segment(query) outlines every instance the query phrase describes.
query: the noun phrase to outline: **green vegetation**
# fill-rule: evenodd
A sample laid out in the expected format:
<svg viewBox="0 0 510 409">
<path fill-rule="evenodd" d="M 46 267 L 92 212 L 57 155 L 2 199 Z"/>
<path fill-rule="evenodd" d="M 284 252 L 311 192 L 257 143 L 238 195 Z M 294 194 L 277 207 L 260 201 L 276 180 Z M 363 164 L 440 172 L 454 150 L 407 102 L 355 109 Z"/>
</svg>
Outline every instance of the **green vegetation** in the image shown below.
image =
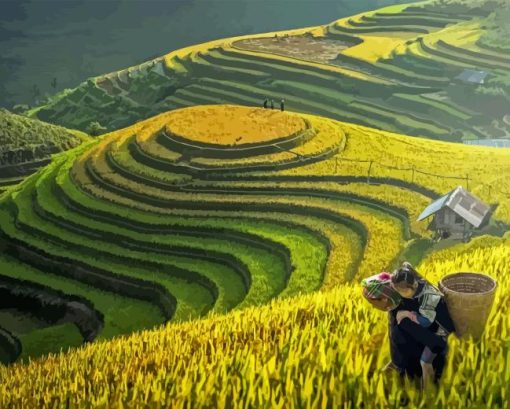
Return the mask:
<svg viewBox="0 0 510 409">
<path fill-rule="evenodd" d="M 510 20 L 510 5 L 506 4 L 506 7 L 499 10 L 493 13 L 487 18 L 485 22 L 487 29 L 481 37 L 479 42 L 481 46 L 497 51 L 501 51 L 505 53 L 510 53 L 510 45 L 508 41 L 510 34 L 510 28 L 508 24 Z"/>
<path fill-rule="evenodd" d="M 492 108 L 501 104 L 501 91 L 509 95 L 508 67 L 510 56 L 490 42 L 498 38 L 505 38 L 505 6 L 502 2 L 480 1 L 449 1 L 445 0 L 389 7 L 347 18 L 308 31 L 309 38 L 327 41 L 336 40 L 353 46 L 340 50 L 337 56 L 324 63 L 313 62 L 312 53 L 309 61 L 293 56 L 282 43 L 282 52 L 245 50 L 236 40 L 218 41 L 172 53 L 159 60 L 88 80 L 75 89 L 55 96 L 49 103 L 31 110 L 29 114 L 50 121 L 98 133 L 88 128 L 94 121 L 112 131 L 164 111 L 193 105 L 227 103 L 260 106 L 264 98 L 285 99 L 287 110 L 317 114 L 392 131 L 438 139 L 458 141 L 495 136 L 490 127 L 491 121 L 501 121 L 501 112 Z M 465 69 L 482 69 L 488 71 L 488 91 L 481 91 L 487 104 L 473 104 L 469 97 L 464 101 L 457 96 L 464 94 L 476 96 L 472 84 L 455 83 L 455 78 Z M 442 93 L 440 103 L 425 96 L 434 93 Z M 403 101 L 413 101 L 409 106 Z"/>
<path fill-rule="evenodd" d="M 46 123 L 20 115 L 14 114 L 4 109 L 0 109 L 0 195 L 23 180 L 24 178 L 49 162 L 52 155 L 74 148 L 89 138 L 85 133 Z"/>
<path fill-rule="evenodd" d="M 101 134 L 106 132 L 107 128 L 104 127 L 96 121 L 92 121 L 88 126 L 86 130 L 88 134 L 92 136 L 96 136 L 101 135 Z"/>
<path fill-rule="evenodd" d="M 4 254 L 0 256 L 0 269 L 3 276 L 21 279 L 36 283 L 45 285 L 72 295 L 78 295 L 89 299 L 99 311 L 105 315 L 104 326 L 99 337 L 106 339 L 116 335 L 127 334 L 138 330 L 156 325 L 162 322 L 162 318 L 155 307 L 148 303 L 120 296 L 112 292 L 107 292 L 85 285 L 76 280 L 63 277 L 36 269 L 19 261 L 16 258 Z M 48 342 L 40 342 L 42 331 L 24 335 L 22 343 L 23 348 L 22 357 L 37 356 L 45 353 L 58 351 L 55 346 L 67 346 L 76 345 L 75 329 L 61 333 L 62 328 L 56 327 L 44 328 L 44 335 L 52 338 L 60 336 L 56 334 L 69 334 L 69 338 L 60 338 L 59 342 L 51 343 L 48 349 Z M 51 334 L 55 330 L 55 335 Z"/>
<path fill-rule="evenodd" d="M 0 166 L 16 165 L 22 163 L 33 162 L 44 159 L 48 159 L 52 154 L 67 150 L 79 145 L 82 141 L 88 139 L 85 134 L 42 122 L 19 115 L 14 114 L 4 109 L 0 109 Z"/>
<path fill-rule="evenodd" d="M 400 255 L 393 266 L 392 270 L 396 268 L 402 264 L 402 262 L 407 261 L 414 265 L 419 265 L 420 263 L 430 251 L 434 245 L 433 241 L 427 238 L 420 238 L 411 241 L 410 243 L 404 250 Z"/>
</svg>

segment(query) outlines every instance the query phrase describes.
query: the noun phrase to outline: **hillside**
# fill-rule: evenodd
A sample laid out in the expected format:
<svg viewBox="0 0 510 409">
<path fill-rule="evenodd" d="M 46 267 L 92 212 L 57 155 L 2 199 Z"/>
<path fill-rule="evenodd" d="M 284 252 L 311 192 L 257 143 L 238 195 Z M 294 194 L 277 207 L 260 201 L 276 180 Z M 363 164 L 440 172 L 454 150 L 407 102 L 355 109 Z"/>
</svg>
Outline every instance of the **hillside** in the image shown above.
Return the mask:
<svg viewBox="0 0 510 409">
<path fill-rule="evenodd" d="M 354 277 L 362 277 L 382 267 L 390 268 L 405 249 L 431 237 L 424 224 L 414 221 L 428 202 L 461 183 L 494 208 L 492 226 L 509 226 L 508 180 L 501 177 L 509 172 L 509 152 L 505 150 L 456 145 L 391 134 L 319 117 L 229 105 L 194 107 L 165 113 L 95 140 L 58 157 L 54 161 L 4 197 L 0 212 L 0 227 L 9 265 L 19 260 L 20 267 L 4 269 L 15 278 L 23 278 L 23 266 L 30 265 L 28 280 L 39 275 L 38 283 L 48 286 L 45 270 L 55 272 L 53 289 L 90 300 L 104 317 L 101 336 L 106 338 L 163 322 L 198 317 L 210 310 L 224 312 L 233 308 L 266 302 L 275 297 L 326 288 Z M 65 328 L 53 327 L 29 335 L 25 356 L 80 342 L 78 337 L 70 340 Z M 249 140 L 229 139 L 229 135 L 250 135 L 249 126 L 253 131 Z M 120 303 L 116 310 L 103 310 L 98 306 Z M 126 314 L 135 304 L 138 311 L 125 320 Z M 262 133 L 256 129 L 270 129 L 273 122 L 274 134 Z M 436 162 L 421 154 L 433 151 Z M 226 144 L 218 144 L 216 135 L 221 135 Z M 45 344 L 42 337 L 58 341 Z"/>
<path fill-rule="evenodd" d="M 465 144 L 461 141 L 510 136 L 510 52 L 507 35 L 508 0 L 430 0 L 359 13 L 322 26 L 221 39 L 181 49 L 136 66 L 90 79 L 20 116 L 0 110 L 0 212 L 0 408 L 170 407 L 225 408 L 396 408 L 406 405 L 410 408 L 507 408 L 510 377 L 510 150 Z M 407 259 L 432 283 L 453 272 L 481 272 L 498 281 L 494 304 L 481 341 L 449 336 L 447 364 L 438 390 L 422 396 L 407 380 L 403 388 L 395 374 L 380 372 L 390 358 L 387 315 L 371 307 L 363 297 L 359 281 L 380 271 L 390 271 Z M 460 185 L 491 207 L 488 219 L 460 240 L 442 239 L 429 229 L 431 218 L 416 220 L 425 207 Z M 86 129 L 95 121 L 109 131 L 94 138 L 67 128 Z M 274 99 L 275 109 L 261 107 L 265 98 Z"/>
<path fill-rule="evenodd" d="M 447 1 L 443 0 L 393 6 L 337 20 L 328 25 L 281 32 L 227 38 L 181 49 L 131 68 L 88 79 L 74 89 L 55 95 L 48 104 L 32 109 L 29 114 L 47 121 L 81 129 L 96 120 L 112 131 L 161 112 L 194 105 L 225 103 L 260 106 L 266 97 L 278 102 L 284 97 L 288 110 L 325 116 L 385 130 L 440 140 L 460 142 L 467 139 L 500 138 L 510 135 L 510 115 L 508 111 L 510 86 L 510 53 L 506 45 L 504 17 L 508 11 L 508 3 L 503 1 Z"/>
<path fill-rule="evenodd" d="M 129 406 L 178 407 L 190 401 L 202 408 L 213 400 L 220 407 L 272 407 L 341 405 L 346 402 L 371 402 L 372 407 L 386 407 L 405 393 L 377 371 L 388 358 L 385 317 L 362 300 L 358 280 L 380 270 L 390 270 L 401 257 L 412 258 L 426 277 L 434 281 L 452 271 L 483 271 L 497 279 L 500 287 L 487 331 L 480 347 L 487 355 L 481 356 L 471 340 L 451 340 L 451 357 L 440 392 L 434 398 L 436 407 L 447 408 L 467 395 L 473 404 L 501 407 L 505 401 L 504 380 L 508 370 L 508 280 L 505 268 L 509 261 L 510 237 L 480 236 L 469 242 L 436 251 L 425 222 L 416 222 L 417 215 L 434 199 L 465 181 L 472 192 L 495 207 L 490 225 L 478 234 L 509 231 L 510 221 L 509 184 L 510 150 L 476 147 L 393 134 L 317 116 L 230 105 L 208 105 L 167 112 L 104 136 L 54 158 L 52 163 L 0 198 L 0 289 L 28 288 L 38 294 L 39 318 L 53 321 L 44 325 L 34 319 L 18 334 L 15 327 L 3 328 L 4 355 L 25 359 L 94 341 L 82 349 L 0 369 L 0 407 Z M 419 397 L 410 390 L 410 396 L 417 408 Z M 484 381 L 466 384 L 475 374 Z M 26 289 L 19 297 L 31 298 Z"/>
<path fill-rule="evenodd" d="M 288 1 L 260 0 L 245 0 L 231 1 L 219 0 L 153 1 L 146 7 L 140 7 L 136 1 L 111 0 L 98 9 L 94 3 L 84 2 L 62 9 L 59 2 L 52 0 L 26 0 L 22 2 L 5 0 L 0 15 L 0 74 L 0 106 L 11 107 L 17 104 L 41 104 L 46 95 L 53 94 L 67 88 L 73 88 L 86 78 L 138 64 L 164 54 L 168 51 L 219 38 L 327 23 L 333 15 L 339 18 L 386 5 L 406 2 L 406 0 L 300 0 L 289 14 Z M 213 16 L 215 24 L 196 24 L 205 16 Z M 76 29 L 81 22 L 94 20 L 93 29 L 87 24 L 81 29 Z M 150 28 L 141 22 L 145 20 L 150 21 Z M 86 47 L 76 47 L 76 44 L 86 44 Z"/>
<path fill-rule="evenodd" d="M 51 155 L 73 148 L 89 138 L 82 132 L 68 129 L 14 114 L 4 109 L 0 109 L 0 192 L 42 166 L 49 163 Z"/>
</svg>

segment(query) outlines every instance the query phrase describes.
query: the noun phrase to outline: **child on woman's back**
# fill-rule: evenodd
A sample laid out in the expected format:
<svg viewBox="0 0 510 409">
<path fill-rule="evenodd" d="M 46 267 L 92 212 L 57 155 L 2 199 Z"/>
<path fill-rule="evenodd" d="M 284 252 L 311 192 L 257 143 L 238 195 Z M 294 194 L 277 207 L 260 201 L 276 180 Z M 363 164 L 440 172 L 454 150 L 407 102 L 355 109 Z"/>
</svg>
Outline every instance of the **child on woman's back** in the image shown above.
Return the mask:
<svg viewBox="0 0 510 409">
<path fill-rule="evenodd" d="M 430 327 L 433 323 L 437 324 L 436 334 L 444 338 L 446 345 L 446 338 L 449 332 L 454 331 L 453 326 L 446 307 L 443 295 L 439 290 L 426 280 L 414 269 L 410 263 L 404 262 L 400 268 L 394 271 L 391 278 L 392 286 L 402 297 L 416 300 L 418 305 L 418 311 L 398 311 L 397 318 L 398 325 L 404 318 L 408 318 L 416 323 L 424 327 Z M 426 388 L 430 385 L 434 378 L 434 371 L 432 363 L 437 354 L 432 351 L 429 347 L 425 346 L 420 359 L 423 375 L 423 387 Z M 446 355 L 446 347 L 441 353 Z"/>
</svg>

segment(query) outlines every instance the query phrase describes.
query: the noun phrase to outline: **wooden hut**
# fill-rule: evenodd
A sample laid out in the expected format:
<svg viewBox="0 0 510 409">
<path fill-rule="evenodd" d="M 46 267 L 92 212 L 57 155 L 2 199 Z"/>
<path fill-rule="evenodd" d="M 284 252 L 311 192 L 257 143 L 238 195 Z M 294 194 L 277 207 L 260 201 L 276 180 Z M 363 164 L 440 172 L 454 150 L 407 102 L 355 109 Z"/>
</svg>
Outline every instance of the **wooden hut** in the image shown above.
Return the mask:
<svg viewBox="0 0 510 409">
<path fill-rule="evenodd" d="M 433 215 L 433 219 L 427 228 L 436 232 L 435 239 L 440 240 L 445 238 L 460 239 L 464 241 L 468 241 L 474 231 L 487 221 L 490 216 L 490 206 L 486 204 L 466 190 L 461 185 L 433 202 L 427 207 L 423 211 L 416 220 L 421 221 Z"/>
<path fill-rule="evenodd" d="M 461 83 L 473 85 L 483 85 L 486 83 L 486 79 L 488 74 L 488 72 L 469 69 L 466 69 L 458 75 L 455 80 Z"/>
</svg>

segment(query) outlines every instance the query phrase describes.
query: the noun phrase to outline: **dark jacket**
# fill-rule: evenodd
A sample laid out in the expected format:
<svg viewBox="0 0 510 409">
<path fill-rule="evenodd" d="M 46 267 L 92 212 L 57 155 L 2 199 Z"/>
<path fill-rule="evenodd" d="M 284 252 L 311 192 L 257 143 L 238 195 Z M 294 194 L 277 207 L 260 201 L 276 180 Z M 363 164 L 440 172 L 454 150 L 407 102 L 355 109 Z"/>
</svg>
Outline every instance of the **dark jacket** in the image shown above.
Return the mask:
<svg viewBox="0 0 510 409">
<path fill-rule="evenodd" d="M 438 327 L 438 321 L 449 332 L 453 331 L 453 323 L 447 309 L 444 299 L 438 304 L 436 320 L 430 327 L 426 328 L 414 322 L 407 318 L 403 319 L 400 324 L 397 324 L 396 315 L 399 310 L 419 311 L 420 303 L 417 298 L 407 299 L 403 298 L 398 306 L 393 310 L 388 312 L 389 322 L 390 349 L 392 361 L 395 365 L 399 367 L 401 375 L 406 375 L 412 378 L 422 376 L 420 358 L 425 346 L 427 346 L 434 352 L 438 354 L 432 364 L 435 371 L 435 380 L 439 381 L 445 366 L 445 356 L 439 353 L 446 348 L 447 344 L 444 338 L 435 333 Z M 424 284 L 419 284 L 418 290 L 420 290 L 420 285 Z"/>
</svg>

